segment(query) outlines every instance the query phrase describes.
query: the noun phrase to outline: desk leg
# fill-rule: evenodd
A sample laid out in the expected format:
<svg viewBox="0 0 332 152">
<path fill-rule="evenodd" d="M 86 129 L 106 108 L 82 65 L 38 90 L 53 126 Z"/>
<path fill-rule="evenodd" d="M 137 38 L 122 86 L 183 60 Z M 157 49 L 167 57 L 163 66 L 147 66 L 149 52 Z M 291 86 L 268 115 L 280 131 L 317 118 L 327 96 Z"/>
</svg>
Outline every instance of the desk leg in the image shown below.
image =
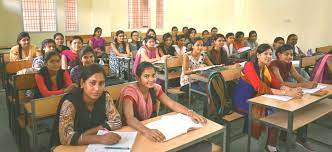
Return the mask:
<svg viewBox="0 0 332 152">
<path fill-rule="evenodd" d="M 188 97 L 189 95 L 188 104 L 189 104 L 188 107 L 191 108 L 191 79 L 189 75 L 189 83 L 190 81 L 189 85 L 188 89 L 189 87 L 188 92 Z"/>
<path fill-rule="evenodd" d="M 230 122 L 226 122 L 225 125 L 225 129 L 223 137 L 223 148 L 225 152 L 229 152 L 230 150 L 230 145 L 231 141 L 230 136 L 231 130 L 231 126 Z"/>
<path fill-rule="evenodd" d="M 287 135 L 287 139 L 286 150 L 287 152 L 291 150 L 290 149 L 292 144 L 292 138 L 293 122 L 293 112 L 288 112 L 288 122 Z"/>
<path fill-rule="evenodd" d="M 251 131 L 252 117 L 252 104 L 253 103 L 249 102 L 249 106 L 248 117 L 248 139 L 247 148 L 247 152 L 250 152 L 251 142 Z"/>
</svg>

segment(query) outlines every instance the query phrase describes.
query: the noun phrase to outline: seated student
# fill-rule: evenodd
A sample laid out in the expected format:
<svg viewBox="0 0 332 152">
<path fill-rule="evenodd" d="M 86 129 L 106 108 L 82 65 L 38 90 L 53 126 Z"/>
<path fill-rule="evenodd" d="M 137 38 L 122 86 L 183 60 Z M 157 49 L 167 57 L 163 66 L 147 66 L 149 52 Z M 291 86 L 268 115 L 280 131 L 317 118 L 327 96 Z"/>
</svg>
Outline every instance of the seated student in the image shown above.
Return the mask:
<svg viewBox="0 0 332 152">
<path fill-rule="evenodd" d="M 94 32 L 93 37 L 89 40 L 88 44 L 94 49 L 96 56 L 97 57 L 101 57 L 105 55 L 105 43 L 106 43 L 105 39 L 101 37 L 102 31 L 103 30 L 99 27 L 96 27 L 94 30 Z"/>
<path fill-rule="evenodd" d="M 80 84 L 81 72 L 84 66 L 86 66 L 94 63 L 95 59 L 95 53 L 92 47 L 88 46 L 84 46 L 80 52 L 79 51 L 78 57 L 80 61 L 80 64 L 71 69 L 70 73 L 71 79 L 72 81 L 78 85 Z"/>
<path fill-rule="evenodd" d="M 176 53 L 175 51 L 176 56 L 182 56 L 187 50 L 186 46 L 185 45 L 185 36 L 186 35 L 182 34 L 178 36 L 178 40 L 176 44 L 178 45 L 173 45 L 174 49 L 175 47 Z"/>
<path fill-rule="evenodd" d="M 179 41 L 178 40 L 178 28 L 175 26 L 173 26 L 171 30 L 172 40 L 175 42 Z"/>
<path fill-rule="evenodd" d="M 187 48 L 189 49 L 187 50 L 191 50 L 191 49 L 193 45 L 194 40 L 196 37 L 197 32 L 196 29 L 192 28 L 190 28 L 188 32 L 188 39 L 186 39 L 185 43 Z"/>
<path fill-rule="evenodd" d="M 315 66 L 312 73 L 310 80 L 313 81 L 320 83 L 323 83 L 332 84 L 332 51 L 329 52 L 329 53 L 321 57 L 315 65 Z"/>
<path fill-rule="evenodd" d="M 55 33 L 53 37 L 56 44 L 56 51 L 59 53 L 63 53 L 61 52 L 65 50 L 69 50 L 71 49 L 66 46 L 62 44 L 64 44 L 64 37 L 62 33 Z"/>
<path fill-rule="evenodd" d="M 270 62 L 269 67 L 269 68 L 280 82 L 282 83 L 280 84 L 293 88 L 299 87 L 306 88 L 313 88 L 317 86 L 317 83 L 311 81 L 307 81 L 297 72 L 295 68 L 292 64 L 293 51 L 293 47 L 290 45 L 286 44 L 278 48 L 276 52 L 277 59 Z M 289 82 L 289 76 L 293 76 L 297 82 Z"/>
<path fill-rule="evenodd" d="M 166 95 L 162 90 L 161 86 L 155 83 L 156 81 L 156 72 L 153 65 L 148 62 L 143 62 L 139 64 L 137 71 L 136 76 L 137 83 L 129 85 L 122 89 L 119 97 L 118 106 L 117 106 L 122 117 L 123 123 L 125 123 L 136 130 L 142 133 L 146 137 L 151 140 L 155 142 L 163 142 L 165 139 L 164 135 L 159 131 L 155 129 L 150 129 L 145 126 L 139 121 L 142 121 L 156 116 L 157 112 L 157 105 L 156 101 L 158 100 L 172 110 L 186 115 L 191 117 L 196 121 L 205 124 L 207 120 L 193 111 L 188 109 L 184 106 L 173 100 Z"/>
<path fill-rule="evenodd" d="M 246 62 L 244 67 L 242 71 L 241 77 L 239 82 L 234 89 L 232 98 L 233 104 L 237 112 L 247 115 L 249 107 L 247 100 L 256 96 L 260 95 L 265 94 L 286 95 L 298 98 L 302 97 L 302 90 L 297 88 L 290 88 L 286 86 L 282 86 L 281 84 L 269 70 L 267 66 L 271 60 L 272 56 L 272 48 L 267 44 L 262 44 L 258 46 L 257 51 L 256 60 Z M 275 130 L 269 130 L 269 136 L 267 150 L 270 151 L 276 151 L 277 131 Z M 259 106 L 253 106 L 252 111 L 252 115 L 257 119 L 266 115 L 268 111 L 272 110 Z M 260 125 L 253 122 L 252 129 L 252 136 L 258 139 L 262 131 L 266 129 Z"/>
<path fill-rule="evenodd" d="M 69 70 L 74 67 L 78 64 L 77 58 L 76 57 L 80 50 L 81 50 L 83 42 L 83 39 L 79 36 L 73 36 L 73 38 L 70 43 L 71 45 L 71 50 L 66 50 L 62 51 L 61 56 L 61 68 L 65 70 L 69 69 Z"/>
<path fill-rule="evenodd" d="M 92 64 L 82 68 L 82 76 L 80 82 L 80 87 L 73 90 L 62 98 L 58 106 L 56 117 L 54 122 L 52 134 L 50 140 L 50 148 L 60 145 L 77 145 L 100 144 L 104 144 L 111 145 L 119 142 L 121 137 L 118 134 L 110 132 L 103 135 L 96 135 L 98 131 L 105 129 L 110 131 L 120 129 L 122 125 L 120 116 L 116 108 L 113 103 L 113 99 L 109 93 L 105 92 L 105 75 L 100 64 Z"/>
<path fill-rule="evenodd" d="M 229 56 L 233 54 L 234 53 L 236 53 L 236 51 L 234 47 L 234 34 L 232 33 L 227 33 L 226 36 L 226 42 L 223 47 L 226 52 L 227 52 L 227 56 Z"/>
<path fill-rule="evenodd" d="M 239 32 L 236 32 L 235 36 L 234 47 L 236 51 L 240 49 L 241 48 L 245 47 L 246 46 L 245 44 L 244 37 L 244 33 L 241 31 L 237 31 Z"/>
<path fill-rule="evenodd" d="M 183 27 L 182 30 L 182 34 L 186 34 L 185 35 L 188 33 L 189 29 L 188 27 Z"/>
<path fill-rule="evenodd" d="M 157 35 L 154 29 L 148 29 L 146 33 L 146 36 L 144 37 L 150 36 L 155 38 L 155 47 L 157 47 L 159 43 L 159 41 L 157 39 Z M 145 41 L 144 42 L 143 40 L 142 45 L 145 45 Z"/>
<path fill-rule="evenodd" d="M 248 40 L 245 41 L 245 46 L 249 46 L 252 50 L 258 47 L 257 38 L 257 32 L 255 31 L 250 31 L 249 34 Z"/>
<path fill-rule="evenodd" d="M 296 45 L 297 43 L 298 38 L 297 35 L 293 34 L 290 34 L 287 38 L 287 40 L 286 44 L 288 44 L 294 47 L 294 57 L 292 57 L 296 60 L 300 60 L 299 59 L 306 56 L 298 46 Z"/>
<path fill-rule="evenodd" d="M 209 51 L 208 51 L 207 55 L 212 63 L 215 65 L 219 65 L 221 64 L 228 65 L 230 64 L 227 57 L 227 52 L 223 49 L 225 38 L 222 34 L 218 34 L 214 37 L 214 41 L 213 44 L 214 44 L 213 48 Z"/>
<path fill-rule="evenodd" d="M 30 38 L 29 33 L 25 32 L 20 32 L 17 38 L 17 45 L 13 46 L 10 51 L 10 61 L 28 60 L 31 60 L 36 57 L 39 53 L 38 49 L 35 45 L 31 44 L 30 43 Z"/>
<path fill-rule="evenodd" d="M 124 31 L 120 30 L 116 32 L 116 36 L 114 41 L 115 42 L 111 43 L 111 48 L 109 60 L 109 64 L 111 71 L 112 75 L 113 74 L 119 75 L 120 74 L 119 67 L 119 61 L 118 57 L 130 57 L 131 55 L 129 45 L 124 39 Z"/>
<path fill-rule="evenodd" d="M 272 52 L 273 50 L 272 55 L 272 59 L 276 59 L 276 53 L 275 53 L 277 49 L 285 44 L 285 42 L 283 38 L 281 37 L 276 37 L 274 40 L 272 47 Z"/>
<path fill-rule="evenodd" d="M 163 42 L 159 44 L 158 49 L 159 55 L 162 56 L 167 55 L 171 56 L 175 56 L 175 52 L 176 52 L 175 48 L 171 45 L 173 44 L 172 35 L 169 33 L 167 33 L 163 35 Z"/>
<path fill-rule="evenodd" d="M 36 80 L 39 91 L 43 97 L 45 97 L 66 93 L 73 89 L 76 85 L 72 83 L 69 72 L 61 69 L 60 66 L 60 55 L 56 51 L 52 51 L 45 54 L 44 62 L 44 66 L 40 69 L 38 74 L 35 75 L 35 80 Z"/>
<path fill-rule="evenodd" d="M 204 46 L 210 46 L 207 44 L 210 37 L 209 36 L 209 31 L 208 30 L 204 30 L 202 33 L 203 40 Z"/>
<path fill-rule="evenodd" d="M 132 52 L 133 57 L 134 57 L 138 50 L 142 45 L 142 43 L 143 42 L 139 41 L 139 33 L 136 31 L 132 31 L 131 34 L 131 41 L 130 44 L 129 42 L 130 52 Z"/>
<path fill-rule="evenodd" d="M 216 27 L 212 27 L 211 30 L 211 34 L 206 43 L 203 44 L 206 46 L 213 46 L 214 38 L 218 32 L 218 29 Z"/>
<path fill-rule="evenodd" d="M 189 75 L 193 73 L 193 70 L 198 68 L 206 66 L 206 65 L 209 66 L 213 65 L 212 63 L 206 55 L 202 53 L 203 43 L 203 39 L 199 37 L 196 37 L 194 40 L 193 46 L 191 51 L 185 53 L 183 56 L 182 71 L 180 79 L 181 89 L 182 91 L 186 91 L 186 93 L 189 89 L 189 83 L 190 83 L 189 79 Z M 201 82 L 193 83 L 191 84 L 192 88 L 195 88 L 196 90 L 203 91 L 204 93 L 205 87 L 205 83 Z"/>
<path fill-rule="evenodd" d="M 54 40 L 52 39 L 46 39 L 42 41 L 41 51 L 41 55 L 33 59 L 33 61 L 32 66 L 33 70 L 39 71 L 44 65 L 44 57 L 46 53 L 51 51 L 55 51 L 56 45 Z"/>
</svg>

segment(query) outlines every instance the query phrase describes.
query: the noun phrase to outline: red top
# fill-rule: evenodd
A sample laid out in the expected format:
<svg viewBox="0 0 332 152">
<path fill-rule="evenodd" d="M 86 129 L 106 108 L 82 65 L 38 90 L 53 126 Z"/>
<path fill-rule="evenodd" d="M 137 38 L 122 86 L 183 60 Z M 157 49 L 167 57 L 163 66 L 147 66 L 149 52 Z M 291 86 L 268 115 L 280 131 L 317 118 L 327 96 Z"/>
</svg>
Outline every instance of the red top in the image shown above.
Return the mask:
<svg viewBox="0 0 332 152">
<path fill-rule="evenodd" d="M 242 42 L 234 41 L 234 44 L 233 45 L 236 51 L 241 48 L 246 47 L 244 41 Z"/>
<path fill-rule="evenodd" d="M 47 97 L 49 96 L 62 94 L 65 92 L 61 89 L 63 88 L 58 88 L 56 84 L 56 81 L 52 81 L 52 90 L 48 90 L 48 89 L 45 83 L 43 76 L 40 74 L 35 74 L 35 78 L 37 83 L 38 81 L 37 85 L 40 92 L 43 97 Z M 64 73 L 64 77 L 65 87 L 67 87 L 71 85 L 72 83 L 72 79 L 71 81 L 70 75 L 68 71 L 65 71 Z"/>
</svg>

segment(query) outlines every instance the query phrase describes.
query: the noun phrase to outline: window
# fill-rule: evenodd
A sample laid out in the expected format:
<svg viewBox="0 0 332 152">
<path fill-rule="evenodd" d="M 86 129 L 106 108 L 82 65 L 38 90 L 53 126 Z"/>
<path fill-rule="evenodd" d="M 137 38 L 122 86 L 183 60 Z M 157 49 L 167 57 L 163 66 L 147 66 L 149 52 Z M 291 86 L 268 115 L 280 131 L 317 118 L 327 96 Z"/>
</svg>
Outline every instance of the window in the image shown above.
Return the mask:
<svg viewBox="0 0 332 152">
<path fill-rule="evenodd" d="M 56 0 L 22 0 L 22 7 L 23 25 L 24 31 L 31 32 L 52 32 L 56 31 L 57 26 L 56 11 Z"/>
<path fill-rule="evenodd" d="M 66 30 L 68 32 L 74 32 L 78 31 L 78 20 L 77 16 L 78 18 L 77 11 L 77 0 L 65 0 L 65 10 L 66 20 L 65 22 L 66 26 L 65 24 Z"/>
<path fill-rule="evenodd" d="M 151 28 L 162 28 L 163 26 L 163 0 L 156 0 L 158 1 L 152 0 L 128 0 L 128 25 L 129 29 Z M 153 25 L 156 27 L 151 27 L 151 21 L 153 21 Z M 151 12 L 151 10 L 156 10 L 155 12 Z M 153 19 L 151 19 L 151 16 L 153 16 Z M 155 4 L 155 5 L 152 4 L 156 3 Z"/>
</svg>

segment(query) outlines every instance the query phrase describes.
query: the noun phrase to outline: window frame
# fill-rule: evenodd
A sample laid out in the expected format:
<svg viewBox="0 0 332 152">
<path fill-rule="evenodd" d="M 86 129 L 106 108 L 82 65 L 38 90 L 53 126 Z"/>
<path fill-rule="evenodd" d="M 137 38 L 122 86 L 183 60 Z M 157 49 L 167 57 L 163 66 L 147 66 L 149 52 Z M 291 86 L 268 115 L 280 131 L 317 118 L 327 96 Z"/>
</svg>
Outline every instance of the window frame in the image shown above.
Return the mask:
<svg viewBox="0 0 332 152">
<path fill-rule="evenodd" d="M 66 12 L 67 5 L 66 7 L 67 3 L 66 1 L 68 0 L 64 0 L 65 5 L 64 3 L 64 5 L 65 9 L 64 7 L 65 15 L 65 31 L 68 32 L 79 32 L 79 28 L 80 28 L 79 24 L 78 13 L 78 0 L 74 0 L 76 5 L 75 8 L 76 19 L 77 27 L 75 31 L 71 31 L 67 30 L 67 18 L 66 20 L 67 16 L 67 10 Z"/>
</svg>

